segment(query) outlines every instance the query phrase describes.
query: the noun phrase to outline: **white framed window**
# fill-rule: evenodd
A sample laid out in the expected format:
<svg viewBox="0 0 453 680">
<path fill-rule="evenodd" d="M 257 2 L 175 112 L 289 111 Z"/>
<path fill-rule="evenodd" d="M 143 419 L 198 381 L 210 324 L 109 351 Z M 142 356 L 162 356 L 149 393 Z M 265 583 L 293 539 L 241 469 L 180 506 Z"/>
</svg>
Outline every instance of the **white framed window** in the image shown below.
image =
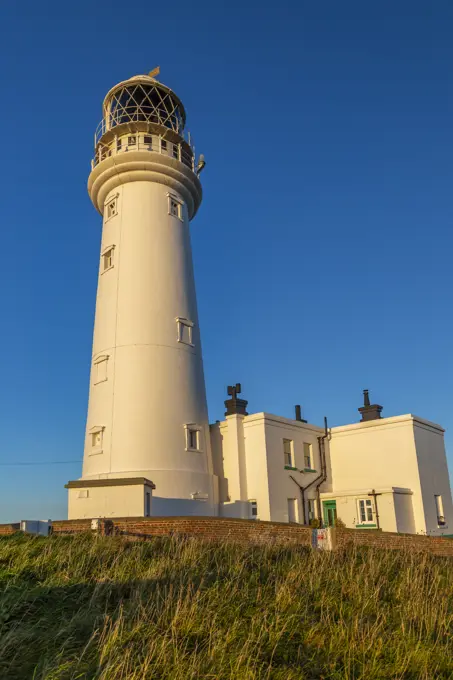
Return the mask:
<svg viewBox="0 0 453 680">
<path fill-rule="evenodd" d="M 249 499 L 250 509 L 250 514 L 252 519 L 256 519 L 258 515 L 257 501 L 254 499 Z"/>
<path fill-rule="evenodd" d="M 90 453 L 91 455 L 95 454 L 102 453 L 103 445 L 103 436 L 105 428 L 104 426 L 95 426 L 89 430 L 90 445 Z"/>
<path fill-rule="evenodd" d="M 128 137 L 128 146 L 135 146 L 137 142 L 137 140 L 136 135 L 132 135 Z"/>
<path fill-rule="evenodd" d="M 439 527 L 441 526 L 445 526 L 446 524 L 443 506 L 442 496 L 440 495 L 435 495 L 434 498 L 435 498 L 437 517 L 437 522 Z"/>
<path fill-rule="evenodd" d="M 167 141 L 163 139 L 161 139 L 161 153 L 167 153 Z"/>
<path fill-rule="evenodd" d="M 374 517 L 372 501 L 371 499 L 359 499 L 357 503 L 358 503 L 358 508 L 359 524 L 367 524 L 374 523 Z"/>
<path fill-rule="evenodd" d="M 96 384 L 107 380 L 107 370 L 109 355 L 101 355 L 96 358 L 93 363 L 93 383 Z"/>
<path fill-rule="evenodd" d="M 110 269 L 114 266 L 114 252 L 115 246 L 111 245 L 103 249 L 102 254 L 102 273 L 103 273 Z"/>
<path fill-rule="evenodd" d="M 309 443 L 304 442 L 303 446 L 304 452 L 304 467 L 308 469 L 313 469 L 312 466 L 312 445 Z"/>
<path fill-rule="evenodd" d="M 198 425 L 194 424 L 185 424 L 185 429 L 186 451 L 195 451 L 200 452 L 203 450 L 202 443 L 202 427 Z"/>
<path fill-rule="evenodd" d="M 168 193 L 168 213 L 172 216 L 177 218 L 183 221 L 183 204 L 175 195 Z"/>
<path fill-rule="evenodd" d="M 194 347 L 193 340 L 193 330 L 194 326 L 193 322 L 185 318 L 181 317 L 176 317 L 177 327 L 177 341 L 184 344 Z"/>
<path fill-rule="evenodd" d="M 308 502 L 308 520 L 310 521 L 315 519 L 316 517 L 316 501 L 313 499 L 308 499 L 307 504 Z"/>
<path fill-rule="evenodd" d="M 177 144 L 173 143 L 172 148 L 173 158 L 178 159 L 179 159 L 179 147 Z"/>
<path fill-rule="evenodd" d="M 293 444 L 293 440 L 283 438 L 283 442 L 284 462 L 285 467 L 289 467 L 293 468 L 294 466 Z"/>
<path fill-rule="evenodd" d="M 144 144 L 148 146 L 150 151 L 151 149 L 152 151 L 152 135 L 145 135 L 144 138 Z"/>
<path fill-rule="evenodd" d="M 108 199 L 105 204 L 105 212 L 104 210 L 105 218 L 105 222 L 118 214 L 118 204 L 117 195 Z"/>
</svg>

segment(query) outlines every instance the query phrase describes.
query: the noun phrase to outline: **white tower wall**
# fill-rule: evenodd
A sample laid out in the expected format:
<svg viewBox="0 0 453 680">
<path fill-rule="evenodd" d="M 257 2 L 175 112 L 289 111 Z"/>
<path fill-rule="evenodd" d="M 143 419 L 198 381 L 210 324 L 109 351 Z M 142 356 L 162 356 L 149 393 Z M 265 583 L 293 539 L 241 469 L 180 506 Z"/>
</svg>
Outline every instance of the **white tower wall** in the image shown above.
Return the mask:
<svg viewBox="0 0 453 680">
<path fill-rule="evenodd" d="M 103 216 L 103 225 L 91 369 L 89 400 L 82 479 L 141 477 L 151 480 L 155 485 L 154 497 L 189 499 L 197 496 L 205 499 L 215 513 L 217 499 L 217 484 L 213 472 L 189 226 L 201 200 L 201 186 L 195 172 L 175 157 L 166 154 L 154 140 L 152 152 L 143 143 L 143 133 L 138 130 L 136 147 L 118 150 L 116 140 L 111 146 L 113 152 L 95 166 L 89 178 L 89 191 L 94 204 Z M 180 215 L 171 214 L 171 201 L 176 201 Z M 195 446 L 188 430 L 196 431 Z"/>
</svg>

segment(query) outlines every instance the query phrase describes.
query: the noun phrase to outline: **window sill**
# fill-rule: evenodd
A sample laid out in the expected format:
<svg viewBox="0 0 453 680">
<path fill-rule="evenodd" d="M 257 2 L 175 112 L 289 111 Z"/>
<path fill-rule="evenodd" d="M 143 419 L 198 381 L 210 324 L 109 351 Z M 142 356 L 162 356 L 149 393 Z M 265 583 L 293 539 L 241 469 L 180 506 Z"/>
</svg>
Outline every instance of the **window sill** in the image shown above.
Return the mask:
<svg viewBox="0 0 453 680">
<path fill-rule="evenodd" d="M 99 449 L 99 450 L 90 451 L 89 453 L 89 457 L 90 456 L 98 455 L 103 453 L 103 449 Z"/>
<path fill-rule="evenodd" d="M 108 271 L 114 268 L 114 265 L 112 265 L 104 269 L 103 270 L 101 273 L 101 275 L 102 275 Z"/>
<path fill-rule="evenodd" d="M 316 473 L 317 471 L 316 469 L 308 468 L 304 468 L 303 472 L 306 473 Z"/>
<path fill-rule="evenodd" d="M 377 528 L 377 525 L 372 523 L 370 524 L 359 524 L 355 525 L 355 528 L 365 529 L 372 528 Z"/>
<path fill-rule="evenodd" d="M 202 453 L 204 452 L 200 449 L 186 447 L 185 450 L 185 451 L 190 452 Z"/>
<path fill-rule="evenodd" d="M 285 470 L 289 470 L 298 471 L 298 468 L 297 467 L 289 466 L 285 465 L 284 468 Z"/>
<path fill-rule="evenodd" d="M 181 217 L 177 215 L 175 215 L 170 212 L 168 212 L 168 215 L 178 220 L 183 223 L 184 223 L 184 219 Z"/>
<path fill-rule="evenodd" d="M 94 383 L 92 384 L 96 385 L 107 381 L 109 379 L 107 378 L 102 378 L 104 379 L 94 381 Z"/>
</svg>

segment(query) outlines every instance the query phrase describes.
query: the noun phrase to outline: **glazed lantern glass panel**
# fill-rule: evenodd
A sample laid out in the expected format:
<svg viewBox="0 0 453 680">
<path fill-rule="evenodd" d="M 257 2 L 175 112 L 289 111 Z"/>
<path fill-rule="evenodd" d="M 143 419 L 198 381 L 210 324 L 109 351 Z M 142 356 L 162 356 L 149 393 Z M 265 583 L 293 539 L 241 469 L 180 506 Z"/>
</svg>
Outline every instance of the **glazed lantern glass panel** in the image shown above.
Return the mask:
<svg viewBox="0 0 453 680">
<path fill-rule="evenodd" d="M 178 99 L 172 92 L 165 89 L 157 82 L 155 84 L 133 83 L 124 86 L 114 92 L 108 100 L 106 108 L 106 118 L 107 128 L 110 129 L 122 124 L 132 122 L 149 122 L 159 124 L 168 128 L 179 134 L 183 133 L 185 118 L 183 109 Z"/>
</svg>

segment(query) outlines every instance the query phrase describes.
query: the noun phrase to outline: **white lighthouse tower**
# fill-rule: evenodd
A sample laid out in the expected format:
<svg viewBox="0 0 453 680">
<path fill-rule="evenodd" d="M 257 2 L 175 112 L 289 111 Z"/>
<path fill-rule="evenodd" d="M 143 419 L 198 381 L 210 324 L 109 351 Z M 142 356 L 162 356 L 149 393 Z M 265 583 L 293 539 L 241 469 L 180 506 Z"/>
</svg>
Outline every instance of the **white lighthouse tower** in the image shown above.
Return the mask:
<svg viewBox="0 0 453 680">
<path fill-rule="evenodd" d="M 203 501 L 206 514 L 216 514 L 217 480 L 213 472 L 189 226 L 201 203 L 202 190 L 198 175 L 205 161 L 196 160 L 190 138 L 184 131 L 186 117 L 183 104 L 170 89 L 155 79 L 152 74 L 135 76 L 114 86 L 104 98 L 102 121 L 95 135 L 95 154 L 88 183 L 90 197 L 103 220 L 83 470 L 82 478 L 69 483 L 69 518 L 150 515 L 152 494 L 153 514 L 187 514 L 194 500 Z"/>
</svg>

